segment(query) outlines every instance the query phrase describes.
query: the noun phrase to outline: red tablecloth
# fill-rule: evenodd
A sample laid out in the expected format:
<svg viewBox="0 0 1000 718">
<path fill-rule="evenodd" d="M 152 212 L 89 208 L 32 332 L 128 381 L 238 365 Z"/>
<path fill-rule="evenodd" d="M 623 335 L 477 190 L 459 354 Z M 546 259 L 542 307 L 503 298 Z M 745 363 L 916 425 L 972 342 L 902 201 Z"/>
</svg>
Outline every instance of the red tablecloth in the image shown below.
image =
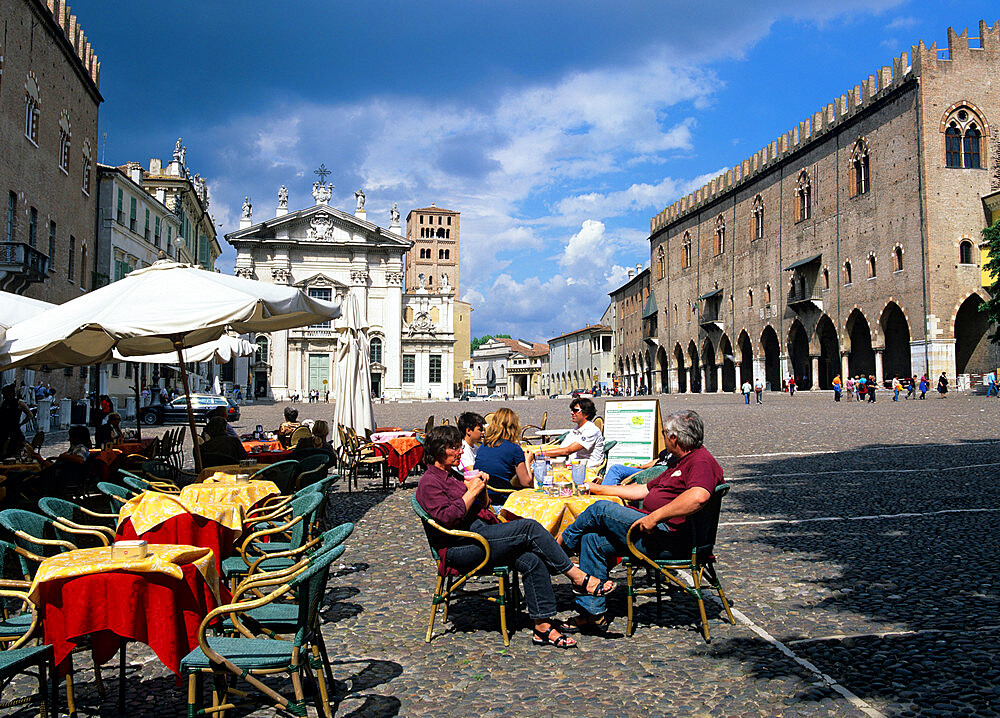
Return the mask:
<svg viewBox="0 0 1000 718">
<path fill-rule="evenodd" d="M 249 453 L 253 453 L 255 449 L 266 452 L 283 450 L 284 448 L 280 442 L 276 440 L 271 441 L 251 440 L 242 440 L 242 444 L 245 450 Z"/>
<path fill-rule="evenodd" d="M 287 450 L 260 452 L 249 454 L 250 458 L 256 461 L 260 464 L 271 464 L 288 459 L 294 458 L 292 449 Z"/>
<path fill-rule="evenodd" d="M 374 444 L 387 458 L 387 464 L 396 471 L 399 482 L 403 483 L 412 469 L 421 461 L 423 454 L 423 446 L 416 439 L 400 438 L 381 443 Z"/>
<path fill-rule="evenodd" d="M 144 643 L 152 649 L 164 665 L 179 675 L 181 659 L 197 646 L 197 630 L 204 617 L 219 604 L 202 576 L 192 563 L 182 566 L 183 581 L 161 574 L 114 571 L 45 582 L 40 585 L 39 607 L 43 621 L 45 643 L 52 644 L 61 675 L 68 671 L 70 654 L 81 637 L 90 634 L 95 660 L 99 665 L 106 662 L 118 651 L 120 638 Z"/>
<path fill-rule="evenodd" d="M 210 519 L 192 514 L 180 514 L 168 519 L 139 536 L 135 531 L 130 518 L 126 518 L 119 526 L 116 533 L 116 540 L 144 540 L 151 544 L 173 544 L 190 545 L 209 548 L 214 552 L 216 569 L 222 577 L 221 561 L 235 554 L 234 543 L 237 537 L 236 532 Z"/>
</svg>

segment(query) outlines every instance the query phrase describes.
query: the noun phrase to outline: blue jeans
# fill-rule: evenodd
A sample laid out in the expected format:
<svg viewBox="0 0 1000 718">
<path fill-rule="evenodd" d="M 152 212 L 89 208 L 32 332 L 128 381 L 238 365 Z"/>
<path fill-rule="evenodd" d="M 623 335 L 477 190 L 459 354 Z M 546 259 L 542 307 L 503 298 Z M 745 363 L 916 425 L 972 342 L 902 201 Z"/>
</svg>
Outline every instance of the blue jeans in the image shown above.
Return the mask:
<svg viewBox="0 0 1000 718">
<path fill-rule="evenodd" d="M 604 485 L 616 485 L 621 484 L 622 480 L 640 471 L 640 469 L 635 467 L 631 467 L 619 464 L 609 467 L 601 483 Z"/>
<path fill-rule="evenodd" d="M 568 572 L 572 567 L 572 562 L 548 531 L 534 519 L 523 519 L 492 525 L 477 519 L 472 522 L 470 530 L 481 534 L 490 545 L 491 565 L 512 565 L 521 575 L 526 606 L 530 617 L 537 620 L 549 618 L 555 615 L 557 608 L 550 575 Z M 484 552 L 479 542 L 448 547 L 445 564 L 461 571 L 467 571 L 483 560 Z"/>
<path fill-rule="evenodd" d="M 580 551 L 579 566 L 584 572 L 605 581 L 618 556 L 627 554 L 626 535 L 632 523 L 646 515 L 637 510 L 617 504 L 612 501 L 598 501 L 587 508 L 562 535 L 564 548 L 571 552 Z M 636 546 L 653 559 L 665 552 L 670 553 L 683 550 L 689 542 L 680 539 L 677 533 L 668 530 L 665 524 L 660 523 L 650 535 L 639 531 L 633 535 L 639 537 Z M 592 615 L 602 615 L 606 610 L 606 598 L 594 596 L 580 596 L 575 599 L 580 609 Z"/>
<path fill-rule="evenodd" d="M 744 393 L 745 404 L 748 405 L 750 404 L 750 395 L 748 392 Z"/>
</svg>

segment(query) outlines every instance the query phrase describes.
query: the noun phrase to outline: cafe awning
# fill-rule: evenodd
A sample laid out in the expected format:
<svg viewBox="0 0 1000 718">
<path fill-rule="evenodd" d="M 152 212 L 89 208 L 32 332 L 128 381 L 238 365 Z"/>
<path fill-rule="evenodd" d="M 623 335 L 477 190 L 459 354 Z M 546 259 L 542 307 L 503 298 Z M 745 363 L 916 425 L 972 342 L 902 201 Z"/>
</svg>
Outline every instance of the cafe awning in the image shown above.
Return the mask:
<svg viewBox="0 0 1000 718">
<path fill-rule="evenodd" d="M 784 271 L 789 271 L 810 264 L 814 262 L 818 262 L 821 258 L 823 254 L 819 254 L 812 256 L 805 259 L 799 260 L 786 267 Z"/>
<path fill-rule="evenodd" d="M 649 297 L 642 313 L 641 318 L 644 319 L 657 315 L 657 306 L 654 293 L 650 293 Z"/>
<path fill-rule="evenodd" d="M 714 289 L 698 297 L 698 301 L 705 300 L 717 296 L 721 296 L 722 292 L 722 289 Z"/>
</svg>

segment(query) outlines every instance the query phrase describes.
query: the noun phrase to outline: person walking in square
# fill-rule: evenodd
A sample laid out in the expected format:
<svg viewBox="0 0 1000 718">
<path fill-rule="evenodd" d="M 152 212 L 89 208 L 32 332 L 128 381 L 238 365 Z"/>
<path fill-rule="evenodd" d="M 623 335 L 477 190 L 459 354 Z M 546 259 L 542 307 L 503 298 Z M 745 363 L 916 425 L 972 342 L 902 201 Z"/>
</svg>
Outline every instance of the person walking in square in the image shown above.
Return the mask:
<svg viewBox="0 0 1000 718">
<path fill-rule="evenodd" d="M 832 381 L 832 386 L 834 394 L 834 402 L 840 402 L 841 398 L 842 384 L 840 375 L 839 374 L 834 377 Z"/>
<path fill-rule="evenodd" d="M 937 390 L 941 398 L 944 399 L 948 391 L 948 379 L 946 375 L 946 372 L 942 372 L 938 379 Z"/>
<path fill-rule="evenodd" d="M 876 396 L 877 382 L 874 376 L 869 375 L 868 380 L 866 384 L 866 388 L 868 396 L 869 403 L 876 403 Z"/>
<path fill-rule="evenodd" d="M 856 388 L 857 401 L 862 402 L 866 401 L 867 389 L 867 379 L 865 375 L 861 375 L 856 378 Z"/>
<path fill-rule="evenodd" d="M 789 375 L 788 382 L 787 382 L 789 394 L 790 397 L 794 397 L 795 392 L 796 388 L 796 383 L 794 375 Z"/>
<path fill-rule="evenodd" d="M 753 390 L 751 383 L 747 379 L 743 384 L 741 388 L 745 401 L 746 406 L 750 404 L 750 395 Z"/>
<path fill-rule="evenodd" d="M 762 379 L 758 377 L 755 380 L 754 385 L 754 389 L 756 400 L 756 404 L 762 404 L 762 397 L 764 386 Z"/>
<path fill-rule="evenodd" d="M 986 397 L 997 395 L 997 379 L 995 373 L 992 371 L 986 374 L 986 380 L 987 390 Z"/>
<path fill-rule="evenodd" d="M 894 393 L 893 400 L 894 402 L 898 402 L 899 398 L 899 394 L 902 388 L 902 385 L 898 377 L 894 377 L 892 381 L 892 388 Z"/>
<path fill-rule="evenodd" d="M 917 379 L 915 375 L 907 381 L 907 393 L 903 400 L 915 398 L 915 394 L 917 383 Z"/>
<path fill-rule="evenodd" d="M 920 395 L 919 399 L 925 399 L 927 390 L 929 389 L 929 383 L 928 378 L 925 373 L 921 378 L 919 383 L 919 387 Z"/>
<path fill-rule="evenodd" d="M 845 381 L 845 385 L 846 397 L 848 401 L 854 401 L 855 382 L 853 378 L 848 375 Z"/>
</svg>

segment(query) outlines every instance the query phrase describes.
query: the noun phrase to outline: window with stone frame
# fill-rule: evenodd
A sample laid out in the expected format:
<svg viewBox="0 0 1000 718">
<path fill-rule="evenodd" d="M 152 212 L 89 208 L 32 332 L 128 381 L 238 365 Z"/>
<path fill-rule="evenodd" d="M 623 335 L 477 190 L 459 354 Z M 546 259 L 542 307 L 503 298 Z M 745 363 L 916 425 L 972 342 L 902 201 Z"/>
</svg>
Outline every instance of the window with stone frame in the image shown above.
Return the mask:
<svg viewBox="0 0 1000 718">
<path fill-rule="evenodd" d="M 973 244 L 969 239 L 965 239 L 960 242 L 959 249 L 959 264 L 974 264 L 973 257 Z"/>
<path fill-rule="evenodd" d="M 682 239 L 681 248 L 681 268 L 683 269 L 691 266 L 692 258 L 692 240 L 690 232 L 685 232 Z"/>
<path fill-rule="evenodd" d="M 383 340 L 379 337 L 372 337 L 370 340 L 370 362 L 381 364 L 383 360 Z"/>
<path fill-rule="evenodd" d="M 849 196 L 853 197 L 870 192 L 870 165 L 868 144 L 864 138 L 859 138 L 854 144 L 850 155 Z"/>
<path fill-rule="evenodd" d="M 713 248 L 715 256 L 725 253 L 725 234 L 726 230 L 724 217 L 721 214 L 716 217 Z"/>
<path fill-rule="evenodd" d="M 868 279 L 872 279 L 877 277 L 877 271 L 876 258 L 874 253 L 870 253 L 866 261 Z"/>
<path fill-rule="evenodd" d="M 402 354 L 402 383 L 415 383 L 415 354 Z"/>
<path fill-rule="evenodd" d="M 71 125 L 69 119 L 69 113 L 64 108 L 60 114 L 59 120 L 60 146 L 58 158 L 59 169 L 68 174 L 70 158 L 71 142 Z"/>
<path fill-rule="evenodd" d="M 828 268 L 823 268 L 822 273 L 823 290 L 828 290 L 830 287 L 830 274 Z"/>
<path fill-rule="evenodd" d="M 440 384 L 442 380 L 442 355 L 429 355 L 429 383 L 434 384 Z"/>
<path fill-rule="evenodd" d="M 89 196 L 90 192 L 92 168 L 92 160 L 91 147 L 89 138 L 85 138 L 82 144 L 82 171 L 81 188 L 83 192 Z"/>
<path fill-rule="evenodd" d="M 25 115 L 24 134 L 33 144 L 38 145 L 38 129 L 40 118 L 40 110 L 41 106 L 39 89 L 37 79 L 32 71 L 28 71 L 25 83 Z"/>
<path fill-rule="evenodd" d="M 764 234 L 764 205 L 761 194 L 757 194 L 753 199 L 752 208 L 752 223 L 751 240 L 763 239 Z"/>
<path fill-rule="evenodd" d="M 764 291 L 764 300 L 766 305 L 771 305 L 771 288 L 770 284 L 766 284 Z"/>
<path fill-rule="evenodd" d="M 853 280 L 852 273 L 852 267 L 850 261 L 845 261 L 843 268 L 843 285 L 851 285 Z"/>
<path fill-rule="evenodd" d="M 751 309 L 754 305 L 754 301 L 753 290 L 752 288 L 748 288 L 747 293 L 747 307 Z"/>
<path fill-rule="evenodd" d="M 903 249 L 900 244 L 896 244 L 893 249 L 893 271 L 898 272 L 903 270 Z"/>
<path fill-rule="evenodd" d="M 980 112 L 970 104 L 962 102 L 954 105 L 947 111 L 941 123 L 941 128 L 944 138 L 944 150 L 945 168 L 982 169 L 986 167 L 985 146 L 982 140 L 984 136 L 988 136 L 988 127 Z"/>
<path fill-rule="evenodd" d="M 657 250 L 657 279 L 661 281 L 664 277 L 665 269 L 665 265 L 664 250 L 661 244 Z"/>
<path fill-rule="evenodd" d="M 794 216 L 794 221 L 798 222 L 806 220 L 811 217 L 811 181 L 807 170 L 802 170 L 798 176 L 795 189 Z"/>
</svg>

